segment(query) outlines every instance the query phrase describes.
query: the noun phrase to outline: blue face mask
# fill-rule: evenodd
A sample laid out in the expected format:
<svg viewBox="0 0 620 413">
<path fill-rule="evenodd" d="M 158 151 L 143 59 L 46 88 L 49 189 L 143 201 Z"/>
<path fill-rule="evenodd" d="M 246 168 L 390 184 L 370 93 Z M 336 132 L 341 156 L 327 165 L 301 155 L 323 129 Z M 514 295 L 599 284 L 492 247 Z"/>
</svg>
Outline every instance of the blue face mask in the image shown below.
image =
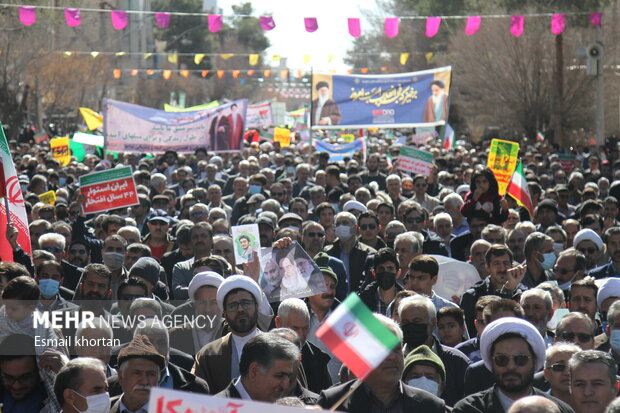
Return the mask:
<svg viewBox="0 0 620 413">
<path fill-rule="evenodd" d="M 261 192 L 262 187 L 258 185 L 250 185 L 249 189 L 249 193 L 253 195 Z"/>
<path fill-rule="evenodd" d="M 609 340 L 611 348 L 615 351 L 615 352 L 620 354 L 620 330 L 611 330 Z"/>
<path fill-rule="evenodd" d="M 65 186 L 66 182 L 66 177 L 59 177 L 59 186 Z"/>
<path fill-rule="evenodd" d="M 39 282 L 39 287 L 41 295 L 45 298 L 51 298 L 57 295 L 59 291 L 60 282 L 53 279 L 40 279 Z"/>
<path fill-rule="evenodd" d="M 439 383 L 426 377 L 422 376 L 422 377 L 410 379 L 407 383 L 409 386 L 414 387 L 418 389 L 424 390 L 436 396 L 439 396 Z"/>
<path fill-rule="evenodd" d="M 543 269 L 547 271 L 548 270 L 552 269 L 556 261 L 557 257 L 555 253 L 556 252 L 552 252 L 543 254 L 543 261 L 541 262 L 540 263 Z"/>
</svg>

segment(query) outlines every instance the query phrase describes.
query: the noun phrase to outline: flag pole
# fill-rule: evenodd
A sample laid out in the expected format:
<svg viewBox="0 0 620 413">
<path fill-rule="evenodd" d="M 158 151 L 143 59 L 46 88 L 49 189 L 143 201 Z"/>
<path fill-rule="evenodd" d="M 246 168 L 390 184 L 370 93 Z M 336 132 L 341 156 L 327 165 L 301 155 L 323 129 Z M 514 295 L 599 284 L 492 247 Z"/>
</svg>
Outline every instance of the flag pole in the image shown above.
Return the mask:
<svg viewBox="0 0 620 413">
<path fill-rule="evenodd" d="M 9 203 L 8 194 L 4 198 L 5 205 L 7 220 L 7 225 L 10 225 L 11 223 L 11 219 L 9 207 Z"/>
<path fill-rule="evenodd" d="M 327 410 L 329 411 L 334 411 L 348 398 L 358 389 L 363 382 L 362 380 L 358 380 L 356 383 L 354 383 L 348 391 L 333 405 Z"/>
</svg>

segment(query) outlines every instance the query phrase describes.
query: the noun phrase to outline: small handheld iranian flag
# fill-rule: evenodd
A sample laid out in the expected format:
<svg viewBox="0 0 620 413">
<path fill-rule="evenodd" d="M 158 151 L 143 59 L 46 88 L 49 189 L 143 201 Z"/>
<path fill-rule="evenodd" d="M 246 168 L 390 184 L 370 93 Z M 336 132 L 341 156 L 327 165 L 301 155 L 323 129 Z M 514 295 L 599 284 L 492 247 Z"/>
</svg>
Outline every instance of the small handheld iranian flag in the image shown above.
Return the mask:
<svg viewBox="0 0 620 413">
<path fill-rule="evenodd" d="M 355 293 L 351 293 L 324 322 L 317 331 L 316 335 L 330 350 L 339 360 L 343 362 L 356 377 L 363 380 L 387 357 L 395 346 L 400 345 L 400 340 L 385 326 L 379 321 Z"/>
<path fill-rule="evenodd" d="M 518 160 L 517 165 L 507 188 L 507 193 L 515 199 L 519 205 L 525 207 L 530 214 L 530 218 L 534 216 L 534 210 L 532 200 L 529 191 L 527 181 L 524 174 L 521 160 Z"/>
<path fill-rule="evenodd" d="M 543 133 L 539 131 L 538 131 L 536 135 L 536 139 L 541 142 L 543 142 L 545 139 L 545 137 Z"/>
</svg>

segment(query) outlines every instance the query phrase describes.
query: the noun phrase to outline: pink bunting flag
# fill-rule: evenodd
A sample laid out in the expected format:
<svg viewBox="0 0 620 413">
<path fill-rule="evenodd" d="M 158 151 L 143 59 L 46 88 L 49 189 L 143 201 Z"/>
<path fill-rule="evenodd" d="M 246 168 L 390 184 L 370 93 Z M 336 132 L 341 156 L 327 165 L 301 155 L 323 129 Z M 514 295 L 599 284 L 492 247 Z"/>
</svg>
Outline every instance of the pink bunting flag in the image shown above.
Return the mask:
<svg viewBox="0 0 620 413">
<path fill-rule="evenodd" d="M 385 21 L 385 33 L 388 38 L 393 38 L 397 36 L 399 31 L 399 18 L 386 18 Z"/>
<path fill-rule="evenodd" d="M 349 33 L 351 36 L 356 38 L 361 36 L 361 26 L 360 19 L 358 18 L 348 18 L 348 27 Z"/>
<path fill-rule="evenodd" d="M 272 16 L 261 16 L 259 20 L 260 22 L 261 28 L 266 31 L 269 31 L 275 28 L 275 22 Z"/>
<path fill-rule="evenodd" d="M 603 13 L 599 12 L 594 12 L 590 14 L 590 20 L 591 24 L 595 26 L 602 27 L 602 17 Z"/>
<path fill-rule="evenodd" d="M 318 28 L 318 23 L 317 18 L 311 17 L 309 18 L 304 18 L 304 22 L 305 28 L 307 32 L 315 32 Z"/>
<path fill-rule="evenodd" d="M 434 37 L 437 33 L 439 29 L 441 22 L 441 17 L 427 17 L 426 24 L 426 36 L 430 38 Z"/>
<path fill-rule="evenodd" d="M 518 37 L 523 33 L 524 27 L 524 16 L 522 15 L 511 16 L 511 24 L 510 31 L 513 36 Z"/>
<path fill-rule="evenodd" d="M 19 7 L 19 16 L 20 22 L 24 25 L 29 26 L 35 23 L 36 21 L 36 11 L 35 7 L 24 6 L 20 6 L 22 7 Z"/>
<path fill-rule="evenodd" d="M 215 33 L 219 31 L 221 29 L 222 25 L 222 15 L 216 15 L 210 14 L 208 17 L 208 28 L 211 33 Z"/>
<path fill-rule="evenodd" d="M 562 34 L 565 28 L 565 14 L 553 14 L 551 22 L 551 32 L 555 35 L 557 35 Z"/>
<path fill-rule="evenodd" d="M 113 11 L 112 10 L 111 15 L 112 24 L 115 30 L 123 30 L 127 25 L 128 21 L 127 17 L 127 13 L 124 11 Z"/>
<path fill-rule="evenodd" d="M 71 27 L 76 27 L 80 25 L 81 23 L 81 17 L 79 9 L 69 8 L 65 8 L 64 11 L 66 24 Z"/>
<path fill-rule="evenodd" d="M 466 35 L 470 36 L 478 32 L 479 29 L 481 24 L 481 17 L 479 16 L 469 16 L 467 20 L 465 31 Z"/>
<path fill-rule="evenodd" d="M 171 15 L 168 13 L 158 12 L 156 13 L 155 14 L 155 18 L 157 26 L 161 28 L 168 28 L 170 23 Z"/>
</svg>

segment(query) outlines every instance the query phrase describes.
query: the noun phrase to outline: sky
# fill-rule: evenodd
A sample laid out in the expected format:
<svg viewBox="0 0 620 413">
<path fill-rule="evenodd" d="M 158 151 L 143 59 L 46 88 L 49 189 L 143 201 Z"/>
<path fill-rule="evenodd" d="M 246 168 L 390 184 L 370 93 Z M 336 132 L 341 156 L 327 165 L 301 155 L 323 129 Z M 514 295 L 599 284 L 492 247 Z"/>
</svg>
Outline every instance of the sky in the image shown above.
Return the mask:
<svg viewBox="0 0 620 413">
<path fill-rule="evenodd" d="M 287 58 L 287 66 L 291 69 L 311 69 L 315 71 L 330 71 L 335 70 L 339 73 L 345 73 L 348 68 L 343 59 L 353 43 L 353 37 L 349 35 L 347 18 L 352 17 L 361 18 L 362 35 L 369 27 L 369 23 L 364 17 L 363 11 L 377 11 L 377 6 L 375 0 L 307 0 L 303 1 L 279 0 L 251 0 L 252 5 L 256 16 L 271 14 L 277 27 L 266 33 L 272 45 L 266 52 L 266 56 L 279 55 Z M 224 16 L 232 13 L 231 5 L 241 4 L 242 0 L 218 0 L 218 7 L 223 9 Z M 304 25 L 304 17 L 316 17 L 318 22 L 318 30 L 312 33 L 306 32 Z M 309 64 L 304 64 L 304 55 L 311 55 Z M 333 59 L 328 63 L 329 54 L 333 55 Z"/>
</svg>

